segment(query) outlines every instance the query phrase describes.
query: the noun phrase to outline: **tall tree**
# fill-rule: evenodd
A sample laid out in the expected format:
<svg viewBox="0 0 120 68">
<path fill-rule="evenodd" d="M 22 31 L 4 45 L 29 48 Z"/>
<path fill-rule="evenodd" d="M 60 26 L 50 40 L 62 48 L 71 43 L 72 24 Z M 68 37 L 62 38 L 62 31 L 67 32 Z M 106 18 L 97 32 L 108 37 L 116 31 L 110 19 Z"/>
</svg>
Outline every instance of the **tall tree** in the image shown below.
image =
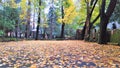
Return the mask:
<svg viewBox="0 0 120 68">
<path fill-rule="evenodd" d="M 2 4 L 1 4 L 3 6 L 4 13 L 3 14 L 5 14 L 5 16 L 4 17 L 7 17 L 8 16 L 9 18 L 6 19 L 9 22 L 9 24 L 8 24 L 10 26 L 9 29 L 11 29 L 11 26 L 10 23 L 14 22 L 14 25 L 12 25 L 12 27 L 16 28 L 14 30 L 10 30 L 10 32 L 15 31 L 15 34 L 17 38 L 17 34 L 16 34 L 18 32 L 18 28 L 19 26 L 18 26 L 18 21 L 19 21 L 19 11 L 18 11 L 18 6 L 17 3 L 15 2 L 15 0 L 10 0 L 10 1 L 2 1 Z M 9 17 L 9 15 L 11 15 L 11 17 Z M 5 19 L 3 19 L 4 21 Z M 17 16 L 15 17 L 15 16 Z M 7 24 L 6 25 L 7 26 Z M 7 27 L 5 29 L 6 29 Z M 6 15 L 7 14 L 7 15 Z M 5 24 L 5 23 L 4 24 Z"/>
<path fill-rule="evenodd" d="M 82 30 L 82 39 L 86 40 L 84 41 L 89 41 L 90 35 L 90 31 L 94 23 L 98 20 L 100 15 L 98 11 L 99 11 L 98 7 L 99 9 L 98 0 L 84 0 L 84 1 L 80 3 L 82 4 L 80 5 L 85 6 L 87 7 L 83 7 L 86 9 L 86 18 L 85 23 Z M 86 4 L 83 4 L 81 3 L 85 3 Z M 83 10 L 82 9 L 84 8 L 81 9 L 79 10 Z M 97 5 L 97 6 L 96 7 L 96 5 Z"/>
<path fill-rule="evenodd" d="M 106 9 L 106 0 L 102 0 L 102 2 L 100 12 L 100 33 L 99 40 L 99 44 L 107 44 L 107 25 L 109 22 L 109 20 L 115 8 L 117 1 L 118 0 L 110 0 L 109 4 L 106 11 L 105 7 Z"/>
<path fill-rule="evenodd" d="M 50 37 L 48 38 L 52 39 L 53 37 L 53 35 L 55 28 L 54 28 L 56 25 L 55 26 L 56 22 L 56 17 L 55 8 L 53 2 L 52 3 L 49 9 L 48 18 L 48 22 L 50 29 L 49 33 L 50 31 L 49 35 L 50 33 Z"/>
<path fill-rule="evenodd" d="M 27 13 L 28 7 L 27 0 L 21 0 L 20 3 L 20 26 L 21 24 L 20 28 L 21 32 L 24 32 L 25 36 L 23 37 L 26 37 L 27 33 L 26 35 L 26 30 L 27 20 L 26 22 L 27 18 Z"/>
<path fill-rule="evenodd" d="M 41 0 L 39 0 L 39 7 L 38 14 L 38 18 L 37 27 L 36 36 L 35 40 L 38 40 L 39 38 L 39 31 L 41 19 L 40 14 L 41 16 L 41 7 L 40 9 L 41 4 Z"/>
<path fill-rule="evenodd" d="M 1 30 L 6 33 L 14 30 L 15 28 L 16 22 L 19 18 L 19 14 L 17 9 L 16 8 L 12 8 L 9 6 L 5 6 L 3 10 L 0 10 L 0 30 Z"/>
<path fill-rule="evenodd" d="M 61 36 L 59 37 L 64 38 L 64 30 L 65 24 L 62 20 L 61 32 Z M 64 9 L 62 4 L 61 9 L 62 15 L 62 19 L 64 19 Z"/>
<path fill-rule="evenodd" d="M 30 25 L 31 13 L 31 2 L 32 1 L 28 0 L 28 4 L 27 15 L 27 20 L 26 27 L 26 31 L 25 35 L 26 39 L 29 38 L 30 34 Z"/>
</svg>

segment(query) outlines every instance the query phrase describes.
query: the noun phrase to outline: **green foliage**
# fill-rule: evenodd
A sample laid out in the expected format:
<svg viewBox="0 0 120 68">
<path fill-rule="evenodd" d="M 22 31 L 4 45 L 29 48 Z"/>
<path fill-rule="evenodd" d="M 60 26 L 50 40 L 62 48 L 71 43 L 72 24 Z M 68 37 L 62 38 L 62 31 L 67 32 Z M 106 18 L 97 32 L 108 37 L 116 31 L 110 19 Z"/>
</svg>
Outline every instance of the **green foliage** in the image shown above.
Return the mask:
<svg viewBox="0 0 120 68">
<path fill-rule="evenodd" d="M 114 35 L 111 35 L 111 42 L 114 43 L 118 43 L 120 46 L 120 30 L 114 30 L 116 31 L 112 34 Z"/>
<path fill-rule="evenodd" d="M 116 5 L 115 9 L 110 19 L 111 22 L 115 21 L 119 21 L 117 22 L 120 23 L 120 6 L 119 8 L 120 4 L 120 0 L 118 0 L 118 1 Z"/>
<path fill-rule="evenodd" d="M 4 31 L 2 30 L 0 30 L 0 36 L 3 36 L 4 35 Z"/>
<path fill-rule="evenodd" d="M 10 31 L 14 29 L 15 28 L 15 24 L 19 18 L 19 14 L 17 9 L 15 8 L 8 7 L 4 7 L 4 9 L 2 10 L 0 10 L 0 30 L 6 31 Z"/>
<path fill-rule="evenodd" d="M 76 34 L 76 30 L 81 27 L 76 23 L 74 22 L 75 23 L 67 24 L 66 23 L 65 30 L 65 35 L 67 36 L 74 37 Z"/>
</svg>

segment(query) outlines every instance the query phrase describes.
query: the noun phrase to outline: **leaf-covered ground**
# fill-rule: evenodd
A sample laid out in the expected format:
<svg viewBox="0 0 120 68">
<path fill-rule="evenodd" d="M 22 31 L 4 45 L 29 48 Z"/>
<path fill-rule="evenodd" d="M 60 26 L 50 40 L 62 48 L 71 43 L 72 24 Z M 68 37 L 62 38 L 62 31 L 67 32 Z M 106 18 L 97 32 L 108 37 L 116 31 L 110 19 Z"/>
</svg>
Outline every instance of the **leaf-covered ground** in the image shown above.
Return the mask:
<svg viewBox="0 0 120 68">
<path fill-rule="evenodd" d="M 0 45 L 0 68 L 35 68 L 120 68 L 120 48 L 119 46 L 107 45 L 101 45 L 94 43 L 90 43 L 82 41 L 73 41 L 68 40 L 64 41 L 28 41 L 10 42 L 1 42 Z"/>
</svg>

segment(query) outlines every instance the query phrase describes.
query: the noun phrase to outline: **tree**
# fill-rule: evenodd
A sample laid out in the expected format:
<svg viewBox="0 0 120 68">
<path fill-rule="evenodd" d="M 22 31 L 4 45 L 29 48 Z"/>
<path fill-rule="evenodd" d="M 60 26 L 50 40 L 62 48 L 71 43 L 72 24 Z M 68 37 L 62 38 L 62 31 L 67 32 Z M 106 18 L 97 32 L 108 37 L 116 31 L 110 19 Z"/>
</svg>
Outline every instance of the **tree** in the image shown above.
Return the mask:
<svg viewBox="0 0 120 68">
<path fill-rule="evenodd" d="M 38 10 L 39 8 L 38 13 L 38 18 L 37 27 L 36 36 L 35 40 L 38 40 L 39 38 L 39 31 L 41 18 L 40 15 L 41 15 L 40 11 L 41 13 L 41 7 L 40 9 L 41 4 L 41 0 L 39 0 L 39 6 Z"/>
<path fill-rule="evenodd" d="M 59 37 L 64 38 L 64 30 L 65 24 L 62 20 L 61 32 L 61 36 Z M 62 15 L 62 19 L 64 19 L 64 9 L 62 4 L 61 9 Z"/>
<path fill-rule="evenodd" d="M 49 9 L 48 18 L 48 22 L 50 29 L 50 37 L 48 38 L 52 39 L 53 37 L 53 33 L 55 29 L 54 27 L 57 25 L 55 25 L 56 23 L 56 19 L 57 21 L 56 17 L 55 8 L 53 2 Z"/>
<path fill-rule="evenodd" d="M 28 4 L 27 15 L 27 20 L 26 27 L 26 31 L 25 35 L 26 39 L 29 38 L 30 34 L 30 25 L 31 13 L 31 2 L 32 1 L 28 0 Z"/>
<path fill-rule="evenodd" d="M 68 0 L 66 1 L 62 1 L 61 10 L 62 17 L 63 18 L 59 19 L 59 23 L 60 21 L 62 23 L 61 30 L 61 38 L 64 38 L 64 30 L 65 24 L 69 24 L 73 22 L 73 20 L 77 15 L 76 8 L 72 0 Z"/>
<path fill-rule="evenodd" d="M 16 1 L 18 0 L 9 0 L 7 1 L 2 1 L 3 6 L 5 6 L 13 8 L 17 10 L 17 14 L 16 15 L 19 15 L 19 12 L 18 6 Z M 18 33 L 19 25 L 19 16 L 17 18 L 17 20 L 15 20 L 15 27 L 14 31 L 12 29 L 12 32 L 16 32 L 15 33 L 16 39 L 18 37 Z M 11 31 L 10 30 L 10 32 L 11 32 Z"/>
<path fill-rule="evenodd" d="M 18 9 L 9 7 L 10 6 L 6 6 L 4 7 L 3 5 L 4 9 L 2 10 L 0 10 L 0 30 L 1 30 L 5 33 L 10 32 L 8 31 L 13 31 L 15 28 L 16 21 L 19 19 L 19 14 Z"/>
<path fill-rule="evenodd" d="M 100 14 L 99 14 L 99 1 L 98 0 L 83 0 L 83 1 L 82 0 L 80 4 L 81 4 L 81 7 L 80 7 L 80 22 L 84 22 L 84 19 L 86 14 L 86 19 L 82 30 L 82 36 L 81 37 L 82 37 L 82 41 L 84 39 L 85 41 L 89 41 L 89 38 L 90 38 L 90 31 L 94 23 L 95 24 L 96 22 L 99 23 L 97 22 L 99 18 Z M 85 12 L 86 11 L 86 13 Z M 85 6 L 85 7 L 84 7 Z M 83 8 L 84 8 L 84 9 Z"/>
<path fill-rule="evenodd" d="M 100 33 L 99 40 L 99 44 L 107 44 L 107 25 L 109 22 L 111 16 L 115 8 L 117 1 L 118 0 L 110 0 L 109 4 L 106 11 L 105 7 L 106 9 L 106 0 L 102 0 L 102 2 L 100 12 Z"/>
</svg>

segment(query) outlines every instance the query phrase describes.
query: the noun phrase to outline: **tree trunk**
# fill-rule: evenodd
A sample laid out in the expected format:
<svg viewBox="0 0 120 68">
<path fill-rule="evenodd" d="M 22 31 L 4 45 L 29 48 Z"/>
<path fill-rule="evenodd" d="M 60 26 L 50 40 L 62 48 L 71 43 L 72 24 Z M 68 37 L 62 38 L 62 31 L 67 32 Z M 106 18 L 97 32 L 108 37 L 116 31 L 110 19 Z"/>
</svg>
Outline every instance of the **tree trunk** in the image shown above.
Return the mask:
<svg viewBox="0 0 120 68">
<path fill-rule="evenodd" d="M 35 40 L 38 40 L 39 38 L 39 25 L 37 25 L 37 29 L 36 27 L 37 31 L 36 32 L 36 36 Z M 38 24 L 39 24 L 39 23 L 38 22 Z"/>
<path fill-rule="evenodd" d="M 65 24 L 66 23 L 62 22 L 61 31 L 61 36 L 59 37 L 64 38 L 64 30 Z M 62 16 L 62 20 L 64 17 L 64 9 L 62 4 L 61 8 Z"/>
<path fill-rule="evenodd" d="M 85 27 L 86 31 L 85 29 L 85 35 L 84 39 L 85 41 L 89 41 L 90 33 L 90 28 L 89 30 L 90 24 L 90 20 L 91 18 L 90 13 L 90 9 L 89 2 L 86 2 L 87 8 L 87 15 L 85 25 L 86 23 L 86 29 Z"/>
<path fill-rule="evenodd" d="M 90 35 L 90 20 L 87 20 L 86 23 L 86 27 L 84 40 L 87 41 L 89 41 Z"/>
<path fill-rule="evenodd" d="M 15 37 L 18 38 L 18 23 L 16 23 L 15 30 Z"/>
<path fill-rule="evenodd" d="M 53 37 L 53 19 L 51 19 L 50 26 L 50 34 L 49 39 L 53 39 L 52 35 Z"/>
<path fill-rule="evenodd" d="M 106 16 L 105 15 L 101 17 L 100 28 L 99 43 L 100 44 L 107 44 L 107 26 L 108 20 Z"/>
<path fill-rule="evenodd" d="M 87 10 L 87 15 L 85 25 L 86 23 L 85 28 L 85 32 L 84 39 L 85 41 L 89 41 L 90 39 L 90 35 L 91 27 L 94 25 L 91 25 L 91 17 L 95 8 L 96 4 L 97 4 L 98 0 L 91 0 L 90 2 L 88 1 L 84 1 L 86 2 Z M 95 23 L 96 21 L 99 17 L 99 15 L 97 19 L 97 16 L 94 21 Z M 94 24 L 93 21 L 92 24 Z M 91 9 L 91 7 L 92 7 L 92 8 Z"/>
<path fill-rule="evenodd" d="M 86 26 L 85 24 L 82 30 L 81 39 L 81 40 L 85 40 L 84 39 L 85 34 Z"/>
<path fill-rule="evenodd" d="M 38 20 L 37 27 L 36 36 L 35 40 L 38 40 L 39 38 L 39 31 L 41 18 L 40 16 L 41 14 L 40 13 L 41 9 L 39 8 Z M 41 0 L 39 2 L 39 6 L 41 6 Z"/>
<path fill-rule="evenodd" d="M 31 12 L 30 14 L 31 10 L 32 9 L 28 8 L 27 13 L 27 20 L 26 29 L 25 38 L 28 39 L 30 35 L 30 20 Z M 31 6 L 31 2 L 29 0 L 28 2 L 28 6 Z"/>
<path fill-rule="evenodd" d="M 61 32 L 61 38 L 64 38 L 64 31 L 65 23 L 62 23 Z"/>
<path fill-rule="evenodd" d="M 27 21 L 26 28 L 25 38 L 28 39 L 30 35 L 30 23 L 31 22 Z"/>
<path fill-rule="evenodd" d="M 102 44 L 107 44 L 107 39 L 108 41 L 107 36 L 107 25 L 109 22 L 109 20 L 113 12 L 117 2 L 117 0 L 110 0 L 109 6 L 108 7 L 106 13 L 105 12 L 105 8 L 106 0 L 102 0 L 102 3 L 100 11 L 100 20 L 101 18 L 100 23 L 100 29 L 99 42 L 97 43 Z"/>
</svg>

